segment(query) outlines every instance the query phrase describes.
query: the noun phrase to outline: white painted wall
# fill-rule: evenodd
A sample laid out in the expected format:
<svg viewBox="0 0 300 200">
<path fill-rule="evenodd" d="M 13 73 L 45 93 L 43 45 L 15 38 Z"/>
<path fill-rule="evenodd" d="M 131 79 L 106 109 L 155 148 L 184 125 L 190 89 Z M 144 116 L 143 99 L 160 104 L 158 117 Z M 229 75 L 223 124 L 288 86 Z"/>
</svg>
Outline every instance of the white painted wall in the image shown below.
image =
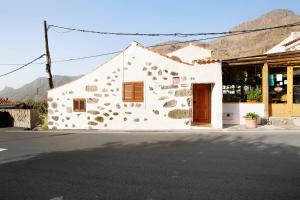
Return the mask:
<svg viewBox="0 0 300 200">
<path fill-rule="evenodd" d="M 197 82 L 200 83 L 213 83 L 212 87 L 211 100 L 211 116 L 212 126 L 218 128 L 222 128 L 222 123 L 223 125 L 222 118 L 222 110 L 223 112 L 222 103 L 223 96 L 222 91 L 222 73 L 220 69 L 221 65 L 220 63 L 212 63 L 214 64 L 199 65 L 195 65 L 197 66 L 194 70 L 194 74 L 197 74 L 198 79 Z"/>
<path fill-rule="evenodd" d="M 170 57 L 175 56 L 181 59 L 181 61 L 192 64 L 194 60 L 204 59 L 212 57 L 211 56 L 211 50 L 205 49 L 201 47 L 190 44 L 188 46 L 184 47 L 172 52 L 171 52 L 166 55 Z"/>
<path fill-rule="evenodd" d="M 286 51 L 291 51 L 300 50 L 300 40 L 296 42 L 295 42 L 292 44 L 286 47 Z"/>
<path fill-rule="evenodd" d="M 222 128 L 222 81 L 221 64 L 217 63 L 202 65 L 191 65 L 180 63 L 142 47 L 136 43 L 132 43 L 126 50 L 92 72 L 68 84 L 53 89 L 48 92 L 48 100 L 49 106 L 48 115 L 48 120 L 49 128 L 68 129 L 176 129 L 182 129 L 191 128 L 191 117 L 180 119 L 174 119 L 167 116 L 171 110 L 178 109 L 191 110 L 192 108 L 186 100 L 192 96 L 175 96 L 176 90 L 191 90 L 192 83 L 211 83 L 214 85 L 212 91 L 212 126 L 215 128 Z M 128 103 L 122 101 L 122 82 L 144 81 L 144 102 L 140 103 Z M 86 104 L 87 112 L 78 113 L 73 111 L 73 98 L 78 98 L 95 99 L 99 102 Z M 180 77 L 180 83 L 176 89 L 162 89 L 162 86 L 172 86 L 172 76 Z M 163 105 L 170 100 L 177 100 L 176 106 L 167 108 Z M 97 86 L 97 91 L 91 92 L 86 90 L 86 85 Z M 96 122 L 94 117 L 103 117 L 105 122 Z M 94 115 L 87 111 L 93 111 L 100 112 Z M 179 75 L 172 75 L 172 71 Z M 168 99 L 161 100 L 162 96 Z M 93 121 L 93 125 L 89 124 Z"/>
<path fill-rule="evenodd" d="M 254 112 L 260 116 L 262 118 L 264 115 L 264 104 L 262 103 L 223 103 L 223 120 L 224 124 L 245 124 L 245 119 L 242 117 L 244 116 L 249 112 Z"/>
<path fill-rule="evenodd" d="M 300 37 L 300 32 L 292 32 L 288 37 L 278 44 L 266 52 L 265 54 L 275 53 L 280 52 L 284 52 L 294 50 L 300 50 L 300 43 L 299 41 L 292 44 L 288 46 L 285 46 L 283 45 L 294 40 Z"/>
</svg>

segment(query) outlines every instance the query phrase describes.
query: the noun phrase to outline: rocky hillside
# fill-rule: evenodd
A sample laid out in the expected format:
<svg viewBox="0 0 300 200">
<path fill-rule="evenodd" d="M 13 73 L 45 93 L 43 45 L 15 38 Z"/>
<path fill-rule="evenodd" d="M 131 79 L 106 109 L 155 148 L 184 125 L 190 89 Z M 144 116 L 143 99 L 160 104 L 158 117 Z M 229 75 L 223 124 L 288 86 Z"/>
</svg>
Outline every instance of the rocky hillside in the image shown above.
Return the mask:
<svg viewBox="0 0 300 200">
<path fill-rule="evenodd" d="M 23 101 L 28 99 L 41 100 L 46 100 L 47 96 L 47 92 L 49 87 L 48 84 L 48 79 L 45 77 L 41 77 L 17 89 L 14 89 L 10 87 L 6 87 L 1 91 L 0 92 L 0 97 L 7 98 L 19 101 Z M 62 85 L 71 81 L 78 78 L 78 76 L 74 77 L 70 76 L 59 76 L 55 75 L 57 76 L 53 76 L 53 80 L 55 87 Z"/>
<path fill-rule="evenodd" d="M 288 28 L 269 30 L 264 31 L 233 36 L 213 40 L 207 43 L 197 42 L 193 42 L 194 44 L 212 49 L 213 51 L 213 57 L 223 59 L 244 56 L 248 56 L 255 55 L 263 53 L 275 45 L 280 42 L 290 34 L 290 32 L 296 31 L 300 31 L 300 26 Z M 253 29 L 276 26 L 283 25 L 300 21 L 300 17 L 291 11 L 282 9 L 277 9 L 279 10 L 274 10 L 254 20 L 248 21 L 230 29 L 232 31 L 249 29 Z M 165 54 L 188 44 L 175 44 L 173 45 L 161 46 L 153 49 Z M 171 41 L 165 44 L 173 43 L 177 41 Z"/>
<path fill-rule="evenodd" d="M 195 44 L 213 50 L 213 57 L 223 59 L 244 56 L 249 56 L 263 53 L 284 39 L 293 31 L 300 31 L 300 27 L 294 27 L 292 28 L 278 29 L 240 35 L 227 37 L 219 39 L 213 40 L 207 43 L 199 42 L 192 42 Z M 243 23 L 231 29 L 233 31 L 238 30 L 253 29 L 283 25 L 300 21 L 300 17 L 291 11 L 282 9 L 274 10 L 254 20 Z M 4 90 L 0 91 L 0 97 L 6 97 L 17 100 L 34 99 L 46 99 L 46 93 L 48 89 L 48 83 L 46 78 L 39 78 L 34 81 L 18 89 L 15 89 L 7 87 Z M 188 44 L 189 43 L 173 44 L 177 41 L 170 41 L 152 49 L 163 54 L 165 54 L 180 48 Z M 58 76 L 54 76 L 54 80 L 55 86 L 59 86 L 79 77 Z"/>
</svg>

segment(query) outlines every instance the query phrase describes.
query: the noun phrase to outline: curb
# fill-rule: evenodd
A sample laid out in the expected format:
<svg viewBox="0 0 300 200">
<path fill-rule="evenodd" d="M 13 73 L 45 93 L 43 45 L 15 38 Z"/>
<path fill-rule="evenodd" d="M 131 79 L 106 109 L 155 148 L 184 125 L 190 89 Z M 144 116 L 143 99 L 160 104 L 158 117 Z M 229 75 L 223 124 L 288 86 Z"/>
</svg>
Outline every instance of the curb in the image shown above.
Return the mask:
<svg viewBox="0 0 300 200">
<path fill-rule="evenodd" d="M 268 133 L 299 133 L 300 136 L 300 129 L 245 129 L 237 129 L 225 128 L 223 129 L 174 129 L 170 130 L 158 129 L 147 130 L 143 129 L 139 130 L 117 130 L 111 129 L 107 130 L 101 129 L 94 130 L 76 129 L 72 129 L 50 130 L 5 130 L 5 132 L 18 132 L 39 133 L 65 134 L 68 133 L 76 134 L 85 133 L 119 133 L 126 134 L 133 133 L 131 134 L 148 133 L 159 133 L 190 134 L 195 134 L 216 133 L 255 133 L 259 134 Z"/>
</svg>

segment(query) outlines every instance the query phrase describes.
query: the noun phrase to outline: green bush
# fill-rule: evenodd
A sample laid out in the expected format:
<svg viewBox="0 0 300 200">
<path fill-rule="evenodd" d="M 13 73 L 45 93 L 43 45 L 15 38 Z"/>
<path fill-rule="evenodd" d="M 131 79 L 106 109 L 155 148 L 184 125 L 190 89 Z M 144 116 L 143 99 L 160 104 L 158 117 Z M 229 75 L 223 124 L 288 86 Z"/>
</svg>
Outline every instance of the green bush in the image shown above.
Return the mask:
<svg viewBox="0 0 300 200">
<path fill-rule="evenodd" d="M 261 100 L 261 96 L 259 90 L 257 89 L 253 90 L 250 90 L 247 94 L 247 100 L 253 101 L 254 100 L 260 101 Z"/>
<path fill-rule="evenodd" d="M 48 105 L 46 101 L 41 101 L 27 100 L 25 103 L 27 109 L 33 109 L 37 110 L 38 116 L 38 125 L 40 125 L 46 129 L 47 125 L 47 119 L 48 109 Z"/>
<path fill-rule="evenodd" d="M 41 101 L 27 100 L 25 103 L 27 108 L 30 109 L 35 109 L 37 110 L 39 114 L 47 114 L 48 109 L 46 108 L 48 108 L 47 103 L 46 101 Z"/>
<path fill-rule="evenodd" d="M 246 113 L 247 114 L 243 117 L 247 119 L 257 120 L 259 117 L 259 115 L 254 112 L 250 112 Z"/>
</svg>

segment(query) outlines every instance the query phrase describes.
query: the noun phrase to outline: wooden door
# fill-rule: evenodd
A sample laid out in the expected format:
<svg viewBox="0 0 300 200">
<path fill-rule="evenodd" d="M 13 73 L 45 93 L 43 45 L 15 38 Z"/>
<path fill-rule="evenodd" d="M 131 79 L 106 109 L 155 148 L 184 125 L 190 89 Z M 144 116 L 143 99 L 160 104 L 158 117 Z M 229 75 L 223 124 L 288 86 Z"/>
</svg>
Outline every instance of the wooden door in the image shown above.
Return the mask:
<svg viewBox="0 0 300 200">
<path fill-rule="evenodd" d="M 291 94 L 290 100 L 292 103 L 291 109 L 292 107 L 291 115 L 295 117 L 299 117 L 300 115 L 300 66 L 296 66 L 291 69 L 291 75 L 292 83 L 291 90 L 293 90 L 289 93 Z"/>
<path fill-rule="evenodd" d="M 290 99 L 289 95 L 290 85 L 291 82 L 289 74 L 290 69 L 287 67 L 284 66 L 280 67 L 271 67 L 269 70 L 269 100 L 271 104 L 269 108 L 271 116 L 275 116 L 275 117 L 279 116 L 281 117 L 286 116 L 290 116 Z"/>
<path fill-rule="evenodd" d="M 269 87 L 269 91 L 271 103 L 270 112 L 271 116 L 276 116 L 281 117 L 288 116 L 286 117 L 296 116 L 300 116 L 300 66 L 289 66 L 287 67 L 276 67 L 270 69 L 270 75 L 273 79 L 269 82 L 273 83 Z M 277 83 L 277 87 L 284 88 L 276 95 L 274 95 L 275 88 L 273 88 L 274 82 Z M 280 80 L 276 82 L 276 76 L 280 74 Z M 278 95 L 281 98 L 277 98 Z"/>
<path fill-rule="evenodd" d="M 193 84 L 193 123 L 210 123 L 211 121 L 211 84 Z"/>
</svg>

